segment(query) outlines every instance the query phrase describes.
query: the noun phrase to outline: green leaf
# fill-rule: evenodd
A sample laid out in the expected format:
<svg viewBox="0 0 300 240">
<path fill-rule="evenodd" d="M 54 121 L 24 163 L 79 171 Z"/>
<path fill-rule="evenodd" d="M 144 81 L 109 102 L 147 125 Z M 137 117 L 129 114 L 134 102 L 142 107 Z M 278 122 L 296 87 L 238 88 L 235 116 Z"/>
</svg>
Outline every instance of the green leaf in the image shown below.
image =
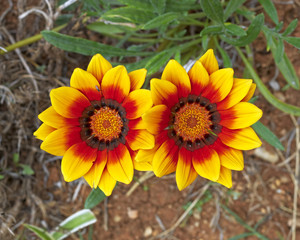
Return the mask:
<svg viewBox="0 0 300 240">
<path fill-rule="evenodd" d="M 14 164 L 18 164 L 19 162 L 19 154 L 17 153 L 13 153 L 13 162 Z"/>
<path fill-rule="evenodd" d="M 84 55 L 92 55 L 100 53 L 104 56 L 145 56 L 150 55 L 153 53 L 147 52 L 130 51 L 115 47 L 81 38 L 73 37 L 55 32 L 51 31 L 42 31 L 42 34 L 46 41 L 59 48 L 66 51 L 78 53 Z"/>
<path fill-rule="evenodd" d="M 277 11 L 272 1 L 270 0 L 258 0 L 261 5 L 262 5 L 266 12 L 270 17 L 275 24 L 278 24 L 279 23 L 278 18 Z"/>
<path fill-rule="evenodd" d="M 180 65 L 181 63 L 181 54 L 180 50 L 179 50 L 175 52 L 174 58 Z"/>
<path fill-rule="evenodd" d="M 160 15 L 164 13 L 165 12 L 166 4 L 166 0 L 150 0 L 150 2 L 152 5 L 154 9 L 154 11 Z"/>
<path fill-rule="evenodd" d="M 117 25 L 107 24 L 106 24 L 103 22 L 95 22 L 88 25 L 87 24 L 87 28 L 92 31 L 105 34 L 118 34 L 123 33 L 125 32 L 124 27 L 121 27 Z"/>
<path fill-rule="evenodd" d="M 85 202 L 84 207 L 86 209 L 90 209 L 94 207 L 104 200 L 106 197 L 106 196 L 103 192 L 98 186 L 96 189 L 92 189 L 92 190 L 88 196 Z"/>
<path fill-rule="evenodd" d="M 223 61 L 223 64 L 224 68 L 231 68 L 232 66 L 231 60 L 226 51 L 218 45 L 217 44 L 217 49 L 220 53 L 222 57 Z"/>
<path fill-rule="evenodd" d="M 220 1 L 218 0 L 200 0 L 200 4 L 202 8 L 202 9 L 207 16 L 209 18 L 214 21 L 219 22 L 217 23 L 223 24 L 224 20 L 223 9 Z"/>
<path fill-rule="evenodd" d="M 223 30 L 222 26 L 218 25 L 213 25 L 206 27 L 201 31 L 200 36 L 203 36 L 211 34 L 214 35 L 222 33 L 222 28 Z"/>
<path fill-rule="evenodd" d="M 102 15 L 102 18 L 109 21 L 118 22 L 128 22 L 138 24 L 144 24 L 152 19 L 156 17 L 156 16 L 149 8 L 141 9 L 134 7 L 121 7 L 119 8 L 115 8 L 106 12 L 106 13 Z"/>
<path fill-rule="evenodd" d="M 235 24 L 229 23 L 225 23 L 225 27 L 228 32 L 232 35 L 242 37 L 240 36 L 245 36 L 247 35 L 245 31 L 242 28 Z"/>
<path fill-rule="evenodd" d="M 92 211 L 88 209 L 84 209 L 77 212 L 69 217 L 59 224 L 59 225 L 52 234 L 53 238 L 58 240 L 59 239 L 63 239 L 75 232 L 83 228 L 95 223 L 97 221 L 95 216 Z"/>
<path fill-rule="evenodd" d="M 279 62 L 275 62 L 275 63 L 284 77 L 287 82 L 288 82 L 290 86 L 296 89 L 300 89 L 299 79 L 294 68 L 292 64 L 285 53 L 283 53 L 283 57 L 281 61 Z M 270 48 L 273 55 L 274 56 L 276 55 L 276 51 L 278 47 L 278 41 L 277 43 L 276 39 L 272 39 L 272 40 L 270 43 Z"/>
<path fill-rule="evenodd" d="M 257 15 L 252 22 L 249 27 L 247 31 L 247 35 L 236 39 L 230 38 L 228 36 L 220 35 L 221 39 L 227 42 L 232 45 L 237 46 L 244 46 L 249 44 L 255 40 L 260 32 L 261 29 L 264 23 L 264 16 L 261 12 L 261 14 Z"/>
<path fill-rule="evenodd" d="M 148 11 L 154 11 L 153 4 L 152 6 L 151 1 L 147 0 L 142 0 L 144 1 L 138 0 L 117 0 L 120 2 L 133 8 L 140 9 L 140 10 L 144 10 L 146 9 Z"/>
<path fill-rule="evenodd" d="M 34 173 L 33 169 L 28 165 L 24 164 L 19 164 L 18 166 L 22 167 L 23 168 L 22 173 L 22 174 L 27 175 L 33 175 Z"/>
<path fill-rule="evenodd" d="M 298 19 L 294 19 L 288 26 L 282 34 L 282 36 L 286 36 L 291 34 L 296 28 L 298 23 Z"/>
<path fill-rule="evenodd" d="M 183 12 L 191 10 L 195 10 L 200 9 L 200 5 L 198 4 L 196 4 L 196 0 L 182 0 L 178 1 L 174 0 L 167 0 L 166 3 L 166 8 L 165 8 L 167 12 L 181 12 L 179 13 L 183 14 Z"/>
<path fill-rule="evenodd" d="M 284 37 L 284 39 L 285 41 L 299 49 L 300 49 L 300 38 L 298 37 Z"/>
<path fill-rule="evenodd" d="M 43 229 L 32 225 L 26 224 L 24 224 L 25 227 L 36 234 L 39 237 L 43 240 L 55 240 L 55 238 L 54 238 L 47 232 Z"/>
<path fill-rule="evenodd" d="M 151 75 L 156 72 L 163 66 L 166 64 L 166 63 L 171 57 L 175 52 L 175 50 L 173 50 L 167 49 L 157 54 L 148 60 L 148 61 L 145 66 L 145 67 L 147 70 L 147 74 L 150 75 Z"/>
<path fill-rule="evenodd" d="M 240 234 L 236 236 L 230 238 L 227 240 L 235 240 L 246 239 L 244 238 L 252 236 L 255 234 L 251 233 L 243 233 L 241 234 Z"/>
<path fill-rule="evenodd" d="M 256 133 L 263 139 L 271 145 L 280 150 L 284 151 L 284 148 L 280 141 L 273 132 L 259 121 L 252 125 L 252 126 Z"/>
<path fill-rule="evenodd" d="M 4 175 L 0 174 L 0 180 L 4 179 Z"/>
<path fill-rule="evenodd" d="M 224 12 L 224 20 L 226 21 L 232 14 L 233 13 L 241 6 L 242 6 L 242 4 L 247 0 L 230 0 L 227 5 Z"/>
<path fill-rule="evenodd" d="M 289 104 L 287 104 L 277 99 L 269 90 L 264 84 L 260 78 L 257 74 L 253 67 L 248 60 L 241 50 L 237 47 L 236 48 L 236 49 L 241 58 L 249 72 L 249 73 L 256 84 L 261 93 L 266 99 L 266 100 L 277 108 L 282 111 L 296 116 L 300 116 L 300 108 Z"/>
<path fill-rule="evenodd" d="M 180 16 L 179 13 L 168 12 L 153 19 L 146 23 L 142 28 L 143 29 L 147 30 L 157 28 L 168 24 L 179 17 Z"/>
<path fill-rule="evenodd" d="M 283 57 L 284 53 L 284 47 L 283 40 L 281 39 L 279 39 L 278 42 L 275 52 L 274 59 L 276 63 L 280 63 Z"/>
</svg>

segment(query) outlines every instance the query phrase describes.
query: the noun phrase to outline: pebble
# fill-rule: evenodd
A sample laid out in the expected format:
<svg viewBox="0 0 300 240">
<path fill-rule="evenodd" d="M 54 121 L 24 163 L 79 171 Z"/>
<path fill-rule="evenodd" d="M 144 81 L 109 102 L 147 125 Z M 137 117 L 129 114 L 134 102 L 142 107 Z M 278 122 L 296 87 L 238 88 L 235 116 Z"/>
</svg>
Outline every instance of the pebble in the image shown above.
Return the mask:
<svg viewBox="0 0 300 240">
<path fill-rule="evenodd" d="M 263 160 L 273 163 L 276 163 L 279 159 L 278 155 L 274 153 L 267 151 L 265 148 L 261 147 L 256 149 L 255 148 L 254 153 L 255 155 Z"/>
<path fill-rule="evenodd" d="M 127 211 L 128 216 L 130 219 L 134 219 L 138 218 L 138 210 L 133 210 L 135 209 L 128 208 Z"/>
<path fill-rule="evenodd" d="M 115 214 L 113 221 L 114 219 L 114 222 L 118 223 L 119 222 L 120 222 L 122 218 L 120 216 L 116 215 Z"/>
<path fill-rule="evenodd" d="M 149 226 L 147 227 L 146 228 L 143 235 L 145 237 L 150 237 L 152 234 L 152 228 Z"/>
</svg>

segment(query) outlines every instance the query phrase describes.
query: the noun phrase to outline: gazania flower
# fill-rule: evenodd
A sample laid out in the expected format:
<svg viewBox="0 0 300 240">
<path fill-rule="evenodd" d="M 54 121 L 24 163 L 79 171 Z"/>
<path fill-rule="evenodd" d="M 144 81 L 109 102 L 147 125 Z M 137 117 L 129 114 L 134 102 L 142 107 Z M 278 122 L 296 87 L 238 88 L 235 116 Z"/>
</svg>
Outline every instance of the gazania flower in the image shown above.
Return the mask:
<svg viewBox="0 0 300 240">
<path fill-rule="evenodd" d="M 60 87 L 51 91 L 50 95 L 52 106 L 40 114 L 39 118 L 43 123 L 33 135 L 42 140 L 41 148 L 51 154 L 59 156 L 63 156 L 61 166 L 64 179 L 69 182 L 77 179 L 83 176 L 92 188 L 99 187 L 106 195 L 110 195 L 117 181 L 127 184 L 132 181 L 134 168 L 141 170 L 151 170 L 151 165 L 146 162 L 140 163 L 134 162 L 133 157 L 138 149 L 151 149 L 154 145 L 154 137 L 145 128 L 141 115 L 153 105 L 150 90 L 140 89 L 144 82 L 146 74 L 146 69 L 139 69 L 128 74 L 124 66 L 119 66 L 112 68 L 111 64 L 98 53 L 92 59 L 86 71 L 79 68 L 75 69 L 70 79 L 70 87 Z"/>
<path fill-rule="evenodd" d="M 170 60 L 163 72 L 161 79 L 152 79 L 150 83 L 152 97 L 154 106 L 142 116 L 149 132 L 155 134 L 156 142 L 155 147 L 151 150 L 140 150 L 136 157 L 136 161 L 149 161 L 153 159 L 152 164 L 154 173 L 159 177 L 176 171 L 176 181 L 180 191 L 192 183 L 198 175 L 210 180 L 220 183 L 229 188 L 232 187 L 231 170 L 242 170 L 244 166 L 243 157 L 241 150 L 249 150 L 260 146 L 261 142 L 251 127 L 262 115 L 262 111 L 252 104 L 247 102 L 253 95 L 255 88 L 252 80 L 233 78 L 233 69 L 229 68 L 219 70 L 219 66 L 212 50 L 208 50 L 194 65 L 188 73 L 176 60 Z"/>
</svg>

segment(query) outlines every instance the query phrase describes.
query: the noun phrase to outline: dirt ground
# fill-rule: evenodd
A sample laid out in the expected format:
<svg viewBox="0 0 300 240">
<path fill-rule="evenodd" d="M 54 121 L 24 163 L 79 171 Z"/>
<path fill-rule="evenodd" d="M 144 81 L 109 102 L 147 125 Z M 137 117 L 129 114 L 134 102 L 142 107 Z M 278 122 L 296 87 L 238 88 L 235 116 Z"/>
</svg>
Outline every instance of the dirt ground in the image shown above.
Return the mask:
<svg viewBox="0 0 300 240">
<path fill-rule="evenodd" d="M 300 240 L 300 194 L 295 193 L 295 179 L 296 132 L 300 127 L 300 118 L 295 118 L 298 124 L 294 124 L 292 117 L 278 110 L 268 103 L 258 90 L 256 103 L 264 112 L 261 121 L 271 129 L 280 139 L 286 150 L 281 152 L 264 142 L 261 149 L 245 152 L 245 169 L 241 172 L 233 172 L 233 187 L 229 190 L 218 184 L 213 184 L 199 177 L 193 184 L 182 192 L 178 191 L 173 174 L 159 179 L 152 177 L 141 183 L 138 179 L 149 173 L 136 172 L 134 180 L 130 185 L 118 184 L 111 197 L 92 209 L 98 219 L 93 228 L 93 239 L 106 240 L 139 240 L 144 239 L 201 240 L 229 239 L 249 231 L 249 227 L 255 228 L 257 235 L 245 236 L 237 239 L 263 239 L 259 233 L 272 240 L 291 239 L 291 230 L 293 210 L 293 200 L 297 200 L 298 209 L 297 216 L 297 239 Z M 22 224 L 26 223 L 36 225 L 50 231 L 68 216 L 83 208 L 85 200 L 91 190 L 89 186 L 81 179 L 71 183 L 64 182 L 60 169 L 60 158 L 52 156 L 39 149 L 40 142 L 31 135 L 41 125 L 36 116 L 50 105 L 49 91 L 53 88 L 68 84 L 71 73 L 75 67 L 85 68 L 91 58 L 72 53 L 64 52 L 48 44 L 42 40 L 22 48 L 19 53 L 14 51 L 0 57 L 0 173 L 3 177 L 0 181 L 0 239 L 38 239 L 35 235 L 27 230 Z M 38 33 L 46 27 L 48 23 L 41 15 L 31 14 L 21 20 L 17 17 L 32 7 L 46 8 L 45 3 L 36 0 L 12 1 L 12 7 L 9 1 L 1 0 L 0 15 L 0 46 L 5 46 Z M 252 45 L 255 58 L 255 66 L 259 75 L 276 97 L 283 101 L 300 107 L 300 92 L 291 88 L 283 91 L 269 85 L 271 79 L 282 88 L 287 84 L 276 68 L 270 53 L 266 49 L 265 38 L 261 35 Z M 284 21 L 284 28 L 295 18 L 300 18 L 300 6 L 298 1 L 275 1 L 279 14 L 279 19 Z M 300 77 L 300 52 L 289 45 L 285 45 L 287 53 Z M 100 36 L 78 27 L 76 34 L 95 40 Z M 243 66 L 238 58 L 233 67 L 237 77 L 241 77 Z M 32 175 L 25 174 L 21 164 L 30 166 L 34 172 Z M 187 207 L 196 202 L 194 209 L 186 212 Z M 79 239 L 79 234 L 74 234 L 67 239 Z M 293 35 L 300 37 L 299 25 Z M 129 193 L 135 184 L 139 185 L 128 197 Z M 72 29 L 62 31 L 73 36 Z M 186 213 L 187 216 L 180 222 L 181 216 Z M 81 232 L 86 237 L 87 229 Z"/>
</svg>

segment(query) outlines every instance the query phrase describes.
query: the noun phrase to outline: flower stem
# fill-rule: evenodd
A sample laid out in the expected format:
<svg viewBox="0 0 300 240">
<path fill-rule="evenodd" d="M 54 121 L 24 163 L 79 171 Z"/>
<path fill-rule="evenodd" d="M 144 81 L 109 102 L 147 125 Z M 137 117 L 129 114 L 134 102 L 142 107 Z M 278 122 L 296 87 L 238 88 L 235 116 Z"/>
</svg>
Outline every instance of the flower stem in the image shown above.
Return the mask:
<svg viewBox="0 0 300 240">
<path fill-rule="evenodd" d="M 19 48 L 33 43 L 43 38 L 42 34 L 38 34 L 33 36 L 22 40 L 8 46 L 9 47 L 3 48 L 6 50 L 0 50 L 0 55 L 4 55 L 4 54 L 14 50 L 17 48 Z M 67 24 L 64 24 L 52 29 L 52 31 L 56 31 L 57 32 L 64 28 Z"/>
</svg>

